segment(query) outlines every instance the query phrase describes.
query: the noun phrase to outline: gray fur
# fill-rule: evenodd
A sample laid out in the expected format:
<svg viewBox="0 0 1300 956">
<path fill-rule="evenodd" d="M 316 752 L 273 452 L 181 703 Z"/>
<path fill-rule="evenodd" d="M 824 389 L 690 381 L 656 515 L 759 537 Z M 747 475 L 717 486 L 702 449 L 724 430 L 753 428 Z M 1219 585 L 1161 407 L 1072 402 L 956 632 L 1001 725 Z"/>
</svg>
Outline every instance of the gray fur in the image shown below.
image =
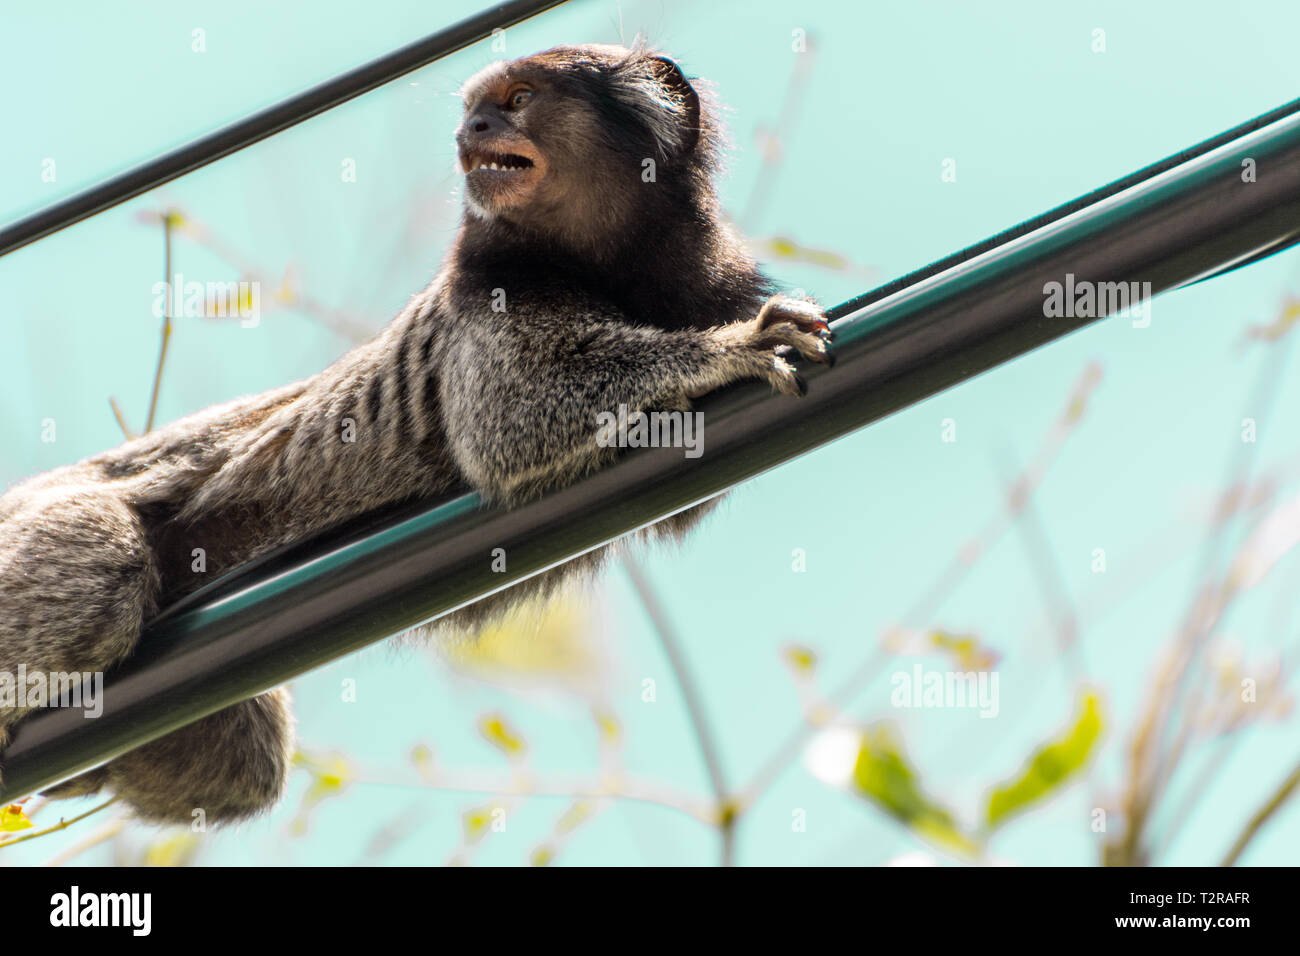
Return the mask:
<svg viewBox="0 0 1300 956">
<path fill-rule="evenodd" d="M 625 191 L 622 222 L 664 220 L 655 234 L 615 235 L 607 218 L 576 201 L 548 233 L 543 214 L 525 209 L 495 218 L 483 207 L 468 215 L 440 275 L 375 338 L 306 381 L 207 409 L 115 449 L 19 483 L 0 498 L 0 672 L 107 670 L 130 654 L 150 616 L 210 579 L 280 545 L 305 539 L 383 506 L 470 489 L 505 507 L 570 482 L 608 463 L 617 452 L 596 445 L 597 414 L 621 406 L 644 411 L 689 408 L 692 398 L 739 380 L 760 379 L 786 395 L 801 395 L 803 382 L 778 350 L 784 345 L 815 361 L 828 360 L 820 311 L 806 302 L 767 296 L 767 283 L 718 216 L 711 181 L 715 128 L 707 113 L 680 135 L 668 130 L 692 92 L 674 65 L 643 50 L 569 47 L 496 68 L 498 79 L 518 66 L 550 100 L 545 128 L 529 128 L 527 113 L 503 121 L 556 157 L 585 153 L 595 189 Z M 115 791 L 146 821 L 188 822 L 197 808 L 213 823 L 242 819 L 271 808 L 283 792 L 294 747 L 288 697 L 283 688 L 242 702 L 148 744 L 57 788 L 55 797 Z M 599 568 L 604 548 L 456 613 L 439 627 L 471 632 L 521 599 L 549 593 L 567 578 Z M 638 178 L 643 150 L 665 151 L 662 183 L 648 187 Z M 579 137 L 611 119 L 630 141 L 608 145 Z M 713 505 L 709 503 L 661 524 L 660 533 L 680 535 Z M 0 752 L 14 726 L 30 709 L 0 709 Z M 207 574 L 190 571 L 193 548 L 206 549 Z M 566 154 L 557 139 L 565 114 L 574 117 Z M 493 309 L 491 291 L 507 288 L 507 311 Z M 356 441 L 343 441 L 350 420 Z"/>
</svg>

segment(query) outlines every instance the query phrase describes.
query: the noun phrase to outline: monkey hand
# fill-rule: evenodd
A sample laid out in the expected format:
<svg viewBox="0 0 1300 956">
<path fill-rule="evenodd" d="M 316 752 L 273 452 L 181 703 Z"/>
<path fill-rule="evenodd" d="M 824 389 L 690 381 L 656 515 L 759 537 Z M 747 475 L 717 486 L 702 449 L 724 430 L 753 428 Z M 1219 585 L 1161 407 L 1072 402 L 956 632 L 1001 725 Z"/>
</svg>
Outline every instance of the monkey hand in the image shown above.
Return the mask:
<svg viewBox="0 0 1300 956">
<path fill-rule="evenodd" d="M 808 360 L 829 366 L 833 365 L 833 357 L 828 348 L 831 336 L 827 321 L 821 309 L 815 303 L 780 295 L 769 298 L 754 319 L 713 330 L 728 349 L 729 357 L 744 368 L 743 377 L 763 378 L 782 394 L 801 396 L 808 390 L 805 382 L 788 360 L 795 353 Z"/>
</svg>

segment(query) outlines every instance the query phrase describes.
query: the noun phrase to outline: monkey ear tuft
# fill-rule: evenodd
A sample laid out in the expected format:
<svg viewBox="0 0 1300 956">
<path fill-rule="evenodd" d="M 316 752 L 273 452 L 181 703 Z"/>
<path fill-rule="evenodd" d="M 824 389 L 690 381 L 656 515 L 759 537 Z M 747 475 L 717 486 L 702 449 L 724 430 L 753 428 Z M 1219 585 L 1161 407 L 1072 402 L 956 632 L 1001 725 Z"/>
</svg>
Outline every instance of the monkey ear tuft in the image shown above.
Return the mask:
<svg viewBox="0 0 1300 956">
<path fill-rule="evenodd" d="M 688 155 L 697 147 L 700 136 L 700 98 L 677 64 L 666 56 L 649 55 L 630 58 L 615 72 L 613 90 L 616 99 L 636 114 L 649 128 L 662 159 Z"/>
<path fill-rule="evenodd" d="M 691 152 L 698 143 L 700 132 L 701 107 L 699 95 L 685 76 L 678 64 L 667 56 L 652 57 L 651 65 L 663 85 L 680 104 L 681 110 L 680 126 L 682 137 L 679 147 L 683 154 Z"/>
</svg>

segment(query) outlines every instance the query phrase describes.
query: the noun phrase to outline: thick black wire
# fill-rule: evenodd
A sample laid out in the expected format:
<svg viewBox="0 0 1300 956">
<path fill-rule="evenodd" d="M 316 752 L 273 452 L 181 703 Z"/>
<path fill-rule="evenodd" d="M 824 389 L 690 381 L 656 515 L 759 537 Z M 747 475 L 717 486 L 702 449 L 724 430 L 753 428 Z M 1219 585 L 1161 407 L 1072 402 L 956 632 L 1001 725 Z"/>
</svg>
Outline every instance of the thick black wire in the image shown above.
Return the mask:
<svg viewBox="0 0 1300 956">
<path fill-rule="evenodd" d="M 556 6 L 565 0 L 515 0 L 494 4 L 464 20 L 331 79 L 101 183 L 0 229 L 0 256 L 13 251 L 215 161 L 453 53 L 502 29 Z"/>
<path fill-rule="evenodd" d="M 1150 179 L 1189 160 L 1218 148 L 1240 137 L 1300 111 L 1300 98 L 1279 107 L 1085 194 L 932 263 L 858 296 L 829 310 L 832 319 L 846 315 L 1001 245 L 1041 228 L 1102 200 Z M 1300 242 L 1297 237 L 1198 279 L 1203 281 L 1250 264 Z"/>
</svg>

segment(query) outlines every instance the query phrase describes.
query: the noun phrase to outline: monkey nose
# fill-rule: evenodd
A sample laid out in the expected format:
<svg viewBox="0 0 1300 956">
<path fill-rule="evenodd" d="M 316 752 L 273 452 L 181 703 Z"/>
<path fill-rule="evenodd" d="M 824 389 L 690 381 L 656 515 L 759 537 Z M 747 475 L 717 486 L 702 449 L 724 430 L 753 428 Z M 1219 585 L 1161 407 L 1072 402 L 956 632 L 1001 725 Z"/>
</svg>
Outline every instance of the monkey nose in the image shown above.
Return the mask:
<svg viewBox="0 0 1300 956">
<path fill-rule="evenodd" d="M 509 126 L 502 117 L 494 110 L 480 109 L 466 119 L 463 124 L 463 131 L 468 137 L 483 138 L 490 137 L 506 130 Z"/>
</svg>

